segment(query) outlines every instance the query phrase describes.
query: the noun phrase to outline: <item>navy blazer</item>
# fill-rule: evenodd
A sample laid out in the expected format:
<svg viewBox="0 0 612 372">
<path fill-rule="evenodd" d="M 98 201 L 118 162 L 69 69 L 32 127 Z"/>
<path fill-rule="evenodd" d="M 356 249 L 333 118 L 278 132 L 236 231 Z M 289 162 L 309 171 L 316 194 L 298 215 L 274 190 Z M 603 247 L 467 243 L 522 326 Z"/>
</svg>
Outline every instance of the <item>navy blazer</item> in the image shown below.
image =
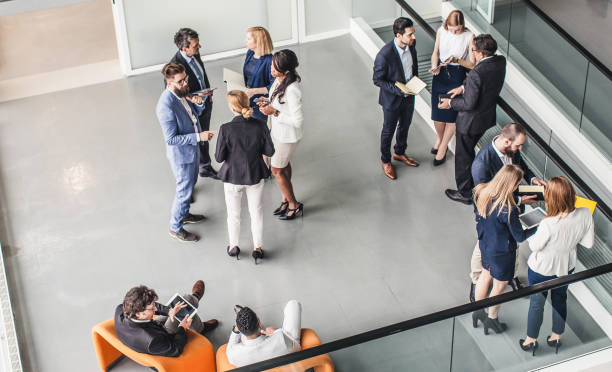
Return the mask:
<svg viewBox="0 0 612 372">
<path fill-rule="evenodd" d="M 497 173 L 504 165 L 502 161 L 495 150 L 493 142 L 490 142 L 487 146 L 483 147 L 478 153 L 473 161 L 471 169 L 474 185 L 491 181 Z M 531 183 L 531 179 L 535 176 L 521 157 L 520 151 L 517 151 L 512 158 L 512 164 L 516 165 L 524 171 L 524 179 L 529 183 Z"/>
<path fill-rule="evenodd" d="M 482 255 L 487 257 L 498 256 L 507 256 L 514 259 L 517 246 L 517 242 L 522 242 L 535 233 L 537 229 L 524 230 L 519 219 L 519 210 L 514 206 L 510 212 L 510 218 L 508 218 L 508 212 L 507 208 L 503 207 L 502 212 L 498 214 L 500 207 L 496 208 L 488 217 L 483 217 L 479 215 L 474 204 L 477 223 L 477 230 L 479 245 Z"/>
<path fill-rule="evenodd" d="M 246 67 L 250 60 L 254 58 L 254 52 L 248 49 L 243 67 L 243 75 L 245 82 L 245 86 L 248 88 L 255 88 L 266 87 L 270 91 L 271 86 L 274 81 L 274 78 L 271 73 L 272 58 L 272 54 L 263 55 L 259 59 L 259 64 L 253 74 L 247 81 Z M 257 94 L 252 96 L 250 99 L 250 107 L 252 107 L 254 111 L 253 116 L 261 120 L 267 120 L 267 117 L 259 111 L 259 106 L 254 101 L 259 97 L 268 95 Z"/>
<path fill-rule="evenodd" d="M 182 55 L 180 51 L 177 51 L 173 58 L 172 58 L 170 62 L 180 64 L 184 66 L 188 79 L 189 92 L 191 93 L 202 89 L 199 84 L 198 80 L 195 74 L 185 59 Z M 204 74 L 204 88 L 210 88 L 210 83 L 203 63 L 199 53 L 193 56 L 197 64 L 201 67 Z M 212 101 L 207 96 L 205 100 L 206 107 L 201 116 L 202 116 L 206 113 L 212 109 Z M 164 88 L 165 86 L 165 78 L 164 81 Z"/>
<path fill-rule="evenodd" d="M 373 83 L 380 88 L 379 97 L 379 104 L 386 110 L 394 110 L 399 107 L 404 96 L 402 91 L 394 85 L 397 81 L 406 82 L 406 78 L 401 60 L 395 46 L 394 39 L 392 41 L 383 46 L 375 58 L 373 70 Z M 418 76 L 418 65 L 416 49 L 415 48 L 416 42 L 409 48 L 412 58 L 412 76 Z"/>
</svg>

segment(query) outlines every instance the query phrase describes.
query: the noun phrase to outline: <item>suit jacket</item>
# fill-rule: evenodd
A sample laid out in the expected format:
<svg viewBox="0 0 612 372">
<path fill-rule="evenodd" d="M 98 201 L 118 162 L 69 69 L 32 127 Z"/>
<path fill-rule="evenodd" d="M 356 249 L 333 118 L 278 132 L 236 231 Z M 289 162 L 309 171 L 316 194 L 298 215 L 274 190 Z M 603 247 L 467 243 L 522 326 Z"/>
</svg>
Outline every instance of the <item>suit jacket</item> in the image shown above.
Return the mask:
<svg viewBox="0 0 612 372">
<path fill-rule="evenodd" d="M 270 172 L 261 155 L 272 156 L 275 151 L 269 131 L 265 123 L 252 117 L 247 120 L 238 114 L 231 121 L 222 125 L 218 131 L 215 157 L 218 162 L 223 164 L 217 175 L 222 181 L 237 185 L 253 185 L 268 177 Z"/>
<path fill-rule="evenodd" d="M 474 185 L 491 181 L 496 174 L 504 165 L 502 161 L 499 157 L 494 146 L 493 141 L 480 150 L 476 156 L 471 168 Z M 512 164 L 519 166 L 524 172 L 524 178 L 529 184 L 534 176 L 534 174 L 523 160 L 519 151 L 518 150 L 512 158 Z"/>
<path fill-rule="evenodd" d="M 151 321 L 143 323 L 135 322 L 130 319 L 125 317 L 123 313 L 123 305 L 118 305 L 115 312 L 114 321 L 114 325 L 118 338 L 126 345 L 137 352 L 172 357 L 176 357 L 181 354 L 187 341 L 187 337 L 186 332 L 183 327 L 179 327 L 177 333 L 171 334 L 167 332 L 164 326 L 155 321 Z M 161 315 L 168 315 L 169 307 L 156 303 L 157 310 L 156 314 Z"/>
<path fill-rule="evenodd" d="M 394 85 L 397 81 L 406 82 L 406 78 L 401 60 L 395 46 L 394 39 L 392 41 L 383 46 L 375 58 L 373 70 L 373 83 L 380 88 L 379 97 L 379 104 L 386 110 L 394 110 L 398 108 L 404 98 L 402 91 Z M 412 76 L 418 76 L 418 65 L 416 49 L 415 48 L 416 42 L 409 48 L 412 58 Z"/>
<path fill-rule="evenodd" d="M 482 60 L 469 72 L 464 81 L 464 94 L 451 99 L 451 106 L 458 114 L 456 121 L 456 128 L 457 132 L 464 135 L 477 136 L 481 135 L 489 128 L 493 127 L 496 122 L 496 102 L 503 85 L 505 77 L 506 65 L 506 58 L 497 54 L 492 57 Z"/>
<path fill-rule="evenodd" d="M 183 65 L 186 71 L 188 78 L 188 84 L 190 93 L 201 90 L 198 80 L 195 74 L 185 59 L 178 50 L 173 57 L 170 62 L 179 64 Z M 210 88 L 210 85 L 208 77 L 199 53 L 193 56 L 197 64 L 201 67 L 204 74 L 204 88 Z M 200 116 L 202 116 L 206 113 L 212 109 L 212 102 L 207 98 L 205 110 Z M 165 86 L 165 79 L 164 81 L 164 88 Z"/>
<path fill-rule="evenodd" d="M 483 217 L 479 215 L 474 204 L 477 222 L 477 230 L 479 245 L 482 255 L 487 257 L 498 256 L 507 256 L 509 260 L 514 260 L 517 247 L 517 242 L 522 242 L 536 232 L 536 228 L 524 231 L 518 216 L 519 210 L 515 207 L 510 212 L 510 218 L 508 218 L 508 212 L 505 207 L 498 216 L 499 207 L 492 212 L 488 217 Z"/>
<path fill-rule="evenodd" d="M 196 151 L 198 151 L 198 136 L 195 132 L 193 123 L 189 115 L 178 97 L 175 96 L 169 89 L 165 89 L 162 93 L 157 104 L 156 111 L 165 139 L 168 159 L 175 164 L 185 164 L 194 162 L 196 158 Z M 187 102 L 196 118 L 201 115 L 206 105 L 198 106 L 188 101 Z M 199 132 L 201 130 L 198 120 L 197 124 Z"/>
</svg>

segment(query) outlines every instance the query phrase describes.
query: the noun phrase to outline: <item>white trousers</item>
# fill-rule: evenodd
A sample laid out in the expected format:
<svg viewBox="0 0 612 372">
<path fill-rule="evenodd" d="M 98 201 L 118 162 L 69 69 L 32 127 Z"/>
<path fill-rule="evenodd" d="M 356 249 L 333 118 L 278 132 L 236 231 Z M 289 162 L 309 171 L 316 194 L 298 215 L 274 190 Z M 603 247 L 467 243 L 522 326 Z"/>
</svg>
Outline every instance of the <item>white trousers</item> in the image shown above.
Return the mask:
<svg viewBox="0 0 612 372">
<path fill-rule="evenodd" d="M 224 189 L 227 212 L 227 218 L 229 238 L 229 243 L 230 247 L 239 246 L 240 232 L 241 198 L 244 192 L 246 191 L 248 206 L 251 222 L 251 226 L 254 248 L 261 248 L 263 244 L 263 194 L 264 180 L 262 179 L 258 184 L 252 185 L 236 185 L 229 183 L 224 183 Z"/>
</svg>

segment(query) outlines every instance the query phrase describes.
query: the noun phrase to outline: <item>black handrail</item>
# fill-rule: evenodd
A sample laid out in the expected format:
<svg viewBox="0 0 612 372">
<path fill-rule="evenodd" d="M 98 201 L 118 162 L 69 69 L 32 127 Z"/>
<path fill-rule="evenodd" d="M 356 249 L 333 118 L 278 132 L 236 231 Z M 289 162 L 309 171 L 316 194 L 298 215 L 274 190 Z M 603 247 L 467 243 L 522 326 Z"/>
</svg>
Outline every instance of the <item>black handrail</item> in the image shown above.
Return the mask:
<svg viewBox="0 0 612 372">
<path fill-rule="evenodd" d="M 537 293 L 567 285 L 612 272 L 612 262 L 597 267 L 527 287 L 475 302 L 462 305 L 380 328 L 344 338 L 307 349 L 274 358 L 232 370 L 238 372 L 260 371 L 289 364 L 319 355 L 324 354 L 402 332 L 466 314 L 489 307 L 505 303 Z"/>
<path fill-rule="evenodd" d="M 513 121 L 521 124 L 526 130 L 532 139 L 555 164 L 567 174 L 568 178 L 584 192 L 586 197 L 597 202 L 597 208 L 610 220 L 612 220 L 612 211 L 609 205 L 589 186 L 578 175 L 548 144 L 532 127 L 528 125 L 525 121 L 503 98 L 499 97 L 497 103 Z M 397 4 L 401 6 L 403 10 L 410 14 L 423 30 L 433 38 L 436 38 L 436 31 L 410 6 L 403 0 L 395 0 Z"/>
</svg>

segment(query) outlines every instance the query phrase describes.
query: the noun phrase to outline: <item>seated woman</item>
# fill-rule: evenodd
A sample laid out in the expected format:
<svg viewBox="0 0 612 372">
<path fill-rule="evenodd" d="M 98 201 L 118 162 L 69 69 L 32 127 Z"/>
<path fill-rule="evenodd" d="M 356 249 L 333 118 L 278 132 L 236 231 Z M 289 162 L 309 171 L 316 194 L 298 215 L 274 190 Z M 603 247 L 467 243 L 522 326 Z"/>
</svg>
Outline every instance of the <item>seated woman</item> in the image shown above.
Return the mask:
<svg viewBox="0 0 612 372">
<path fill-rule="evenodd" d="M 218 177 L 223 181 L 228 218 L 229 244 L 226 249 L 229 256 L 238 258 L 240 251 L 239 245 L 241 204 L 242 195 L 246 192 L 250 217 L 254 248 L 252 255 L 257 265 L 257 259 L 263 259 L 263 209 L 262 205 L 264 183 L 263 179 L 268 177 L 270 173 L 263 159 L 263 155 L 270 156 L 274 155 L 274 148 L 269 131 L 265 123 L 252 117 L 253 109 L 249 107 L 249 100 L 244 92 L 236 90 L 228 92 L 226 98 L 230 109 L 235 116 L 232 121 L 221 125 L 218 135 L 215 157 L 218 162 L 223 164 L 218 173 Z"/>
<path fill-rule="evenodd" d="M 544 194 L 547 211 L 547 216 L 541 222 L 536 233 L 528 239 L 529 246 L 532 252 L 528 260 L 528 283 L 532 285 L 572 273 L 576 267 L 577 244 L 590 249 L 594 243 L 594 225 L 593 218 L 588 208 L 575 208 L 576 194 L 574 189 L 570 182 L 564 177 L 554 177 L 549 182 Z M 522 350 L 531 351 L 533 355 L 538 346 L 537 339 L 543 319 L 544 307 L 548 291 L 531 295 L 527 326 L 527 338 L 519 340 Z M 546 340 L 548 345 L 555 348 L 557 352 L 561 342 L 561 337 L 564 331 L 567 312 L 567 293 L 568 285 L 551 290 L 552 314 L 552 333 Z"/>
<path fill-rule="evenodd" d="M 474 199 L 479 245 L 482 255 L 482 263 L 483 269 L 476 285 L 475 294 L 475 301 L 485 299 L 492 279 L 493 287 L 490 294 L 491 297 L 501 294 L 508 283 L 513 277 L 516 257 L 517 242 L 522 242 L 535 232 L 535 229 L 524 231 L 518 217 L 519 211 L 513 193 L 517 188 L 523 176 L 523 170 L 515 165 L 504 165 L 490 182 L 480 184 L 474 188 Z M 489 307 L 488 316 L 483 309 L 473 313 L 473 326 L 477 328 L 478 320 L 484 322 L 484 333 L 487 334 L 490 327 L 498 334 L 508 329 L 505 323 L 500 323 L 498 319 L 499 305 Z"/>
</svg>

